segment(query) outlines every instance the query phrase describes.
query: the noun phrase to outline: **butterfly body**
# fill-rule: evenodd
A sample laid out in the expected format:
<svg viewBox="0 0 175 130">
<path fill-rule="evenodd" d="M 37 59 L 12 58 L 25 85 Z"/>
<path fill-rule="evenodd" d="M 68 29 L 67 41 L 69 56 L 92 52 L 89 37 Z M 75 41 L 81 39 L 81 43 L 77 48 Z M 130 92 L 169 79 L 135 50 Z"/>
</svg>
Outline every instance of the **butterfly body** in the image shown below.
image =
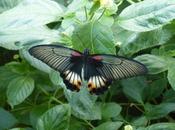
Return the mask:
<svg viewBox="0 0 175 130">
<path fill-rule="evenodd" d="M 39 45 L 33 47 L 29 49 L 29 53 L 35 57 L 36 58 L 42 61 L 57 71 L 60 72 L 60 76 L 62 77 L 64 82 L 68 89 L 72 90 L 73 91 L 78 91 L 81 89 L 83 81 L 87 81 L 87 86 L 90 93 L 100 94 L 105 92 L 110 84 L 111 84 L 113 80 L 117 80 L 119 79 L 126 78 L 143 74 L 145 74 L 147 71 L 146 67 L 142 64 L 134 60 L 131 60 L 123 57 L 119 57 L 114 55 L 104 54 L 95 54 L 91 55 L 89 51 L 89 49 L 85 49 L 83 53 L 80 52 L 75 50 L 58 45 Z"/>
</svg>

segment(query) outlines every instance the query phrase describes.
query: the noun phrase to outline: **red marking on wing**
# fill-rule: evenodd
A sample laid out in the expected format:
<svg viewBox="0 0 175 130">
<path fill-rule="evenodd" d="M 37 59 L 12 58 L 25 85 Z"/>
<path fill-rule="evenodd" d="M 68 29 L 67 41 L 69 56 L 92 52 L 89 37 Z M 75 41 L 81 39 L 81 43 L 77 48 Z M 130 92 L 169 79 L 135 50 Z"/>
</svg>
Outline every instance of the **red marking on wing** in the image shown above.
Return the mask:
<svg viewBox="0 0 175 130">
<path fill-rule="evenodd" d="M 74 52 L 73 51 L 71 55 L 76 57 L 79 56 L 77 57 L 81 56 L 81 54 L 75 51 Z"/>
<path fill-rule="evenodd" d="M 97 61 L 102 61 L 104 59 L 100 56 L 93 56 L 92 58 Z"/>
</svg>

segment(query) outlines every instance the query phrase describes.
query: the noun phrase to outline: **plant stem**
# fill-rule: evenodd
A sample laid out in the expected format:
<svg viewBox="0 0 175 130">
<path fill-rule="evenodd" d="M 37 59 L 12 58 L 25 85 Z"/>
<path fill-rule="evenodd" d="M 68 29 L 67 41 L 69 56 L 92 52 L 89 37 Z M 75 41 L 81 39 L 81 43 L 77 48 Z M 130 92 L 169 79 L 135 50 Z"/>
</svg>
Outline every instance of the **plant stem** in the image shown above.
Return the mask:
<svg viewBox="0 0 175 130">
<path fill-rule="evenodd" d="M 48 96 L 50 95 L 45 89 L 39 86 L 38 86 L 43 93 Z"/>
<path fill-rule="evenodd" d="M 64 103 L 57 99 L 58 98 L 52 97 L 50 98 L 54 101 L 55 101 L 60 104 L 64 104 Z"/>
<path fill-rule="evenodd" d="M 97 20 L 100 20 L 103 15 L 105 12 L 106 8 L 105 7 L 102 13 Z"/>
<path fill-rule="evenodd" d="M 141 112 L 143 113 L 145 112 L 136 105 L 137 104 L 132 103 L 131 106 L 133 106 Z M 143 105 L 142 104 L 142 106 L 143 106 Z"/>
<path fill-rule="evenodd" d="M 83 121 L 87 124 L 93 129 L 95 128 L 91 123 L 84 119 Z"/>
<path fill-rule="evenodd" d="M 88 20 L 88 16 L 86 6 L 84 8 L 86 18 L 86 22 Z"/>
<path fill-rule="evenodd" d="M 131 0 L 127 0 L 130 4 L 134 4 L 135 2 Z"/>
</svg>

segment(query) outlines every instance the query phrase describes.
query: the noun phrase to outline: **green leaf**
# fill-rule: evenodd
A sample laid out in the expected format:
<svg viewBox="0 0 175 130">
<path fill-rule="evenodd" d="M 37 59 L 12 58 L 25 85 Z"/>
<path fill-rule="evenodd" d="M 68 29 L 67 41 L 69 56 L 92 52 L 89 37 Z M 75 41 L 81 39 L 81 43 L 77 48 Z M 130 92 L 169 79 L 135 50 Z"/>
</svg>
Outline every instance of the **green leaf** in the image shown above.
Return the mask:
<svg viewBox="0 0 175 130">
<path fill-rule="evenodd" d="M 115 103 L 111 103 L 113 102 L 109 103 L 102 104 L 101 108 L 102 114 L 102 118 L 105 119 L 114 117 L 118 116 L 121 111 L 122 107 L 121 109 L 121 106 Z"/>
<path fill-rule="evenodd" d="M 35 130 L 31 128 L 11 128 L 13 129 L 8 129 L 11 130 Z"/>
<path fill-rule="evenodd" d="M 8 129 L 15 125 L 17 122 L 17 120 L 12 114 L 0 107 L 0 128 L 1 130 Z"/>
<path fill-rule="evenodd" d="M 0 30 L 4 30 L 3 29 L 7 30 L 20 29 L 24 29 L 28 28 L 41 26 L 54 21 L 58 21 L 61 17 L 63 15 L 63 11 L 59 4 L 53 1 L 47 0 L 41 0 L 33 1 L 25 0 L 22 2 L 17 6 L 16 7 L 2 13 L 0 16 L 1 21 L 0 22 L 1 27 Z"/>
<path fill-rule="evenodd" d="M 155 46 L 164 44 L 174 36 L 175 32 L 175 25 L 173 24 L 168 25 L 156 30 L 147 32 L 134 32 L 125 30 L 115 24 L 118 22 L 115 20 L 115 22 L 112 27 L 113 33 L 114 31 L 115 40 L 116 42 L 120 42 L 121 43 L 120 46 L 119 55 L 133 55 L 133 54 L 138 52 L 144 49 L 150 48 Z"/>
<path fill-rule="evenodd" d="M 170 102 L 174 103 L 175 101 L 175 91 L 172 89 L 167 90 L 164 94 L 163 92 L 163 102 Z"/>
<path fill-rule="evenodd" d="M 161 118 L 167 115 L 171 112 L 175 110 L 175 103 L 162 103 L 158 105 L 156 105 L 146 104 L 145 107 L 146 111 L 146 115 L 147 119 L 156 119 Z"/>
<path fill-rule="evenodd" d="M 149 75 L 150 74 L 156 74 L 166 71 L 168 69 L 167 62 L 166 58 L 164 57 L 158 56 L 147 54 L 143 55 L 142 55 L 135 58 L 136 60 L 142 63 L 147 67 Z"/>
<path fill-rule="evenodd" d="M 38 27 L 32 28 L 32 27 L 25 29 L 27 28 L 22 28 L 20 29 L 16 28 L 12 30 L 11 29 L 7 30 L 2 28 L 4 27 L 0 26 L 0 46 L 9 49 L 15 50 L 23 48 L 25 46 L 29 46 L 39 44 L 47 44 L 53 42 L 59 41 L 60 40 L 60 36 L 58 31 L 54 30 L 51 30 L 45 27 Z"/>
<path fill-rule="evenodd" d="M 139 128 L 136 130 L 174 130 L 175 126 L 175 123 L 158 123 L 151 125 L 145 128 Z"/>
<path fill-rule="evenodd" d="M 69 129 L 72 130 L 87 130 L 87 127 L 81 122 L 82 121 L 76 118 L 72 117 L 71 117 L 70 125 Z"/>
<path fill-rule="evenodd" d="M 13 107 L 15 105 L 17 105 L 23 102 L 32 92 L 34 88 L 34 80 L 32 78 L 28 77 L 25 77 L 21 76 L 19 77 L 18 77 L 12 80 L 9 84 L 7 90 L 7 95 L 8 103 Z"/>
<path fill-rule="evenodd" d="M 41 116 L 41 115 L 45 114 L 43 113 L 47 111 L 45 110 L 48 110 L 48 104 L 43 104 L 33 107 L 31 111 L 30 112 L 30 122 L 34 129 L 35 128 L 36 128 L 37 121 Z"/>
<path fill-rule="evenodd" d="M 37 123 L 37 130 L 68 130 L 69 124 L 69 120 L 71 113 L 70 106 L 66 104 L 62 104 L 64 105 L 58 105 L 50 109 L 43 114 L 39 119 Z"/>
<path fill-rule="evenodd" d="M 72 114 L 78 118 L 88 120 L 94 120 L 101 119 L 101 111 L 100 106 L 99 104 L 95 104 L 95 102 L 97 98 L 96 96 L 91 95 L 87 89 L 88 88 L 83 87 L 82 88 L 78 93 L 76 92 L 72 92 L 69 90 L 65 89 L 65 95 L 68 101 L 71 106 L 72 110 Z"/>
<path fill-rule="evenodd" d="M 148 120 L 145 116 L 141 116 L 141 117 L 134 119 L 132 123 L 133 126 L 138 126 L 136 127 L 141 126 L 146 126 L 148 122 Z"/>
<path fill-rule="evenodd" d="M 93 21 L 81 25 L 77 28 L 74 30 L 72 38 L 73 47 L 76 48 L 77 48 L 82 51 L 86 48 L 88 48 L 90 49 L 92 53 L 110 53 L 115 54 L 114 40 L 112 31 L 110 27 L 101 24 L 97 21 Z"/>
<path fill-rule="evenodd" d="M 13 129 L 8 129 L 11 130 L 27 130 L 24 128 L 11 128 Z"/>
<path fill-rule="evenodd" d="M 12 8 L 19 4 L 22 0 L 1 0 L 0 3 L 0 13 Z"/>
<path fill-rule="evenodd" d="M 1 90 L 4 88 L 6 88 L 10 81 L 13 80 L 13 79 L 18 77 L 20 75 L 16 73 L 15 73 L 7 66 L 1 66 L 0 69 L 0 82 L 1 80 L 0 85 L 1 89 L 0 89 Z"/>
<path fill-rule="evenodd" d="M 133 31 L 141 32 L 154 30 L 163 26 L 167 24 L 175 18 L 175 10 L 174 12 L 175 5 L 175 1 L 171 0 L 148 0 L 133 4 L 129 6 L 122 11 L 119 16 L 119 22 L 118 20 L 119 25 L 125 29 Z"/>
<path fill-rule="evenodd" d="M 28 63 L 24 61 L 20 62 L 14 61 L 12 61 L 8 63 L 4 66 L 6 66 L 13 72 L 17 74 L 20 74 L 21 75 L 29 73 L 29 72 L 31 68 Z"/>
<path fill-rule="evenodd" d="M 0 106 L 4 106 L 6 103 L 6 92 L 5 94 L 8 85 L 10 81 L 19 76 L 19 74 L 13 72 L 9 67 L 5 66 L 1 66 L 0 69 L 0 82 L 1 80 L 0 85 Z"/>
<path fill-rule="evenodd" d="M 86 0 L 74 0 L 68 5 L 67 9 L 68 8 L 66 12 L 67 15 L 71 13 L 73 13 L 82 8 L 86 6 L 84 5 L 86 5 L 88 1 Z"/>
<path fill-rule="evenodd" d="M 170 84 L 173 89 L 174 91 L 175 89 L 175 77 L 174 79 L 175 75 L 175 62 L 173 58 L 169 63 L 168 70 L 168 76 L 167 77 Z"/>
<path fill-rule="evenodd" d="M 159 48 L 159 55 L 168 56 L 175 56 L 175 45 L 173 44 L 166 44 L 162 46 Z"/>
<path fill-rule="evenodd" d="M 144 96 L 146 100 L 150 100 L 157 97 L 161 95 L 164 89 L 166 88 L 167 84 L 167 79 L 163 78 L 161 78 L 156 80 L 155 80 L 150 83 L 150 86 L 145 88 L 144 91 L 143 96 Z"/>
<path fill-rule="evenodd" d="M 106 122 L 104 123 L 103 123 L 97 127 L 92 130 L 118 130 L 121 126 L 123 123 L 121 122 Z"/>
<path fill-rule="evenodd" d="M 63 85 L 63 81 L 61 77 L 60 76 L 59 72 L 55 71 L 56 70 L 51 70 L 51 74 L 50 72 L 49 75 L 50 79 L 54 85 L 61 85 L 62 86 Z"/>
<path fill-rule="evenodd" d="M 122 83 L 121 81 L 123 88 L 123 92 L 124 92 L 126 96 L 130 97 L 130 98 L 135 100 L 136 101 L 140 103 L 143 103 L 143 98 L 144 88 L 148 87 L 146 83 L 146 81 L 144 77 L 133 77 L 135 78 L 125 79 L 127 80 L 122 80 Z"/>
</svg>

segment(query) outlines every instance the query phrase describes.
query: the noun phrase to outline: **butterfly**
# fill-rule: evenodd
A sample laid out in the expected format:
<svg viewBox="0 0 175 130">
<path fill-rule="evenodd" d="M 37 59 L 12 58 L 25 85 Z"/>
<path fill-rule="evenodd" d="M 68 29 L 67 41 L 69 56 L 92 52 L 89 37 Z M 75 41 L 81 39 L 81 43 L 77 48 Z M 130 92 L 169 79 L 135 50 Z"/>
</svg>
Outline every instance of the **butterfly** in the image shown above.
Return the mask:
<svg viewBox="0 0 175 130">
<path fill-rule="evenodd" d="M 53 45 L 40 45 L 34 46 L 29 49 L 29 53 L 34 57 L 40 60 L 45 63 L 52 68 L 59 72 L 67 88 L 73 91 L 79 91 L 82 86 L 83 81 L 87 81 L 87 86 L 90 93 L 98 95 L 103 93 L 107 90 L 114 80 L 117 80 L 145 74 L 147 73 L 147 69 L 143 64 L 138 62 L 138 61 L 122 57 L 109 54 L 90 54 L 90 53 L 89 49 L 85 49 L 83 53 L 80 52 L 76 50 L 59 45 L 57 45 L 51 44 Z"/>
</svg>

